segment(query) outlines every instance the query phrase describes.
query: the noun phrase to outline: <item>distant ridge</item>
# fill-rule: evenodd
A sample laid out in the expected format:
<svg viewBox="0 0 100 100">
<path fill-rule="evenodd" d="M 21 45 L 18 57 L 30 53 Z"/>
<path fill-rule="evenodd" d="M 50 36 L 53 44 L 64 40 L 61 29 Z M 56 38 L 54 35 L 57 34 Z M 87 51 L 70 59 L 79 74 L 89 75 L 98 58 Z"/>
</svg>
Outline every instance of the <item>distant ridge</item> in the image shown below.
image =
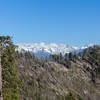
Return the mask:
<svg viewBox="0 0 100 100">
<path fill-rule="evenodd" d="M 47 44 L 43 42 L 39 43 L 22 43 L 16 44 L 18 47 L 18 51 L 20 51 L 21 53 L 22 50 L 29 51 L 33 53 L 38 57 L 43 57 L 47 56 L 51 54 L 57 54 L 62 53 L 64 56 L 65 53 L 74 52 L 80 52 L 85 49 L 94 45 L 89 45 L 80 47 L 76 47 L 63 44 L 59 44 L 53 43 Z"/>
</svg>

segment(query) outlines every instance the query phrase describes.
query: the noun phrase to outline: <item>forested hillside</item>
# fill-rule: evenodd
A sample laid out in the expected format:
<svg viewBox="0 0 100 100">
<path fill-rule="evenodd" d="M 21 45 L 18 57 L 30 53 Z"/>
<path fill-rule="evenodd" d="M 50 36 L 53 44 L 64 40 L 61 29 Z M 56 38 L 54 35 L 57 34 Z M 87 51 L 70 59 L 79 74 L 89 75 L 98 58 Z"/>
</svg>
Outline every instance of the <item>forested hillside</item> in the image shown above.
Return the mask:
<svg viewBox="0 0 100 100">
<path fill-rule="evenodd" d="M 65 54 L 65 56 L 64 57 L 61 53 L 58 55 L 49 55 L 51 56 L 44 59 L 35 57 L 33 53 L 27 52 L 21 52 L 15 51 L 16 46 L 12 43 L 12 41 L 10 37 L 0 37 L 2 44 L 6 41 L 6 45 L 3 44 L 2 48 L 1 64 L 2 66 L 2 80 L 3 84 L 2 88 L 3 100 L 99 100 L 100 96 L 100 46 L 96 45 L 93 47 L 88 48 L 84 50 L 85 51 L 78 54 L 74 53 Z"/>
</svg>

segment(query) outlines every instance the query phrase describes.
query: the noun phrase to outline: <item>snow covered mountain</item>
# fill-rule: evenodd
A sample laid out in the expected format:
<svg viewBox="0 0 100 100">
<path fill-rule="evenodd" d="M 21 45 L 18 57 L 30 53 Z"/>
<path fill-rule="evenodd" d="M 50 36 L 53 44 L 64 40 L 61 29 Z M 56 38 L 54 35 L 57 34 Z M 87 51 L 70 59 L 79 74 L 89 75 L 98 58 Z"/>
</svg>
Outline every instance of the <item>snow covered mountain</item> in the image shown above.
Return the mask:
<svg viewBox="0 0 100 100">
<path fill-rule="evenodd" d="M 78 48 L 80 47 L 76 47 L 63 44 L 57 44 L 53 43 L 49 44 L 43 43 L 36 43 L 32 44 L 17 44 L 18 46 L 18 51 L 23 51 L 21 50 L 28 51 L 29 51 L 33 53 L 38 57 L 43 57 L 47 56 L 51 54 L 57 54 L 62 53 L 64 56 L 65 53 L 74 52 L 79 52 L 85 49 L 86 48 L 91 47 L 89 46 L 94 46 L 92 45 L 85 46 Z"/>
</svg>

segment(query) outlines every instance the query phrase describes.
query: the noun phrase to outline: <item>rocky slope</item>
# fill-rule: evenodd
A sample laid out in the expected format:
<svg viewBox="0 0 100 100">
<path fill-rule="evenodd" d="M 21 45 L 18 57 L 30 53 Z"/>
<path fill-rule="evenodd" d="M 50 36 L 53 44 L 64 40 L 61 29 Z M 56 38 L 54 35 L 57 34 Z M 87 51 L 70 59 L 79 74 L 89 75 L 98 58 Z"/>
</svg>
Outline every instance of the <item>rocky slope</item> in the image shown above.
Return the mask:
<svg viewBox="0 0 100 100">
<path fill-rule="evenodd" d="M 17 69 L 19 73 L 19 79 L 21 80 L 22 84 L 20 92 L 21 96 L 21 99 L 19 100 L 99 100 L 100 96 L 100 82 L 99 73 L 100 72 L 96 73 L 96 69 L 99 68 L 99 60 L 95 60 L 97 61 L 97 63 L 93 62 L 91 64 L 91 59 L 89 62 L 88 59 L 89 56 L 86 54 L 82 59 L 70 60 L 71 64 L 70 68 L 68 68 L 64 65 L 54 61 L 44 62 L 43 60 L 35 59 L 35 60 L 23 57 L 19 57 L 18 62 Z M 100 53 L 98 50 L 98 55 L 100 55 Z M 92 56 L 91 52 L 90 55 Z"/>
</svg>

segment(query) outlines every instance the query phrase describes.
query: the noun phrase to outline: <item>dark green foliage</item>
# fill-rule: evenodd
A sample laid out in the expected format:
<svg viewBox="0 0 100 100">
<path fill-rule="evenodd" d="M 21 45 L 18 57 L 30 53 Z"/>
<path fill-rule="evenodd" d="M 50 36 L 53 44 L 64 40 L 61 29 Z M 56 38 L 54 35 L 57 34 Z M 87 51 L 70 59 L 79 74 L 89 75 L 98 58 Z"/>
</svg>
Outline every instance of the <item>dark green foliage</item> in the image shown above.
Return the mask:
<svg viewBox="0 0 100 100">
<path fill-rule="evenodd" d="M 2 73 L 3 87 L 3 100 L 19 100 L 19 93 L 18 82 L 17 75 L 16 66 L 16 62 L 17 56 L 15 51 L 15 47 L 12 42 L 10 37 L 9 36 L 5 37 L 7 36 L 2 36 L 4 37 L 0 37 L 1 41 L 0 39 L 0 42 L 2 42 L 2 47 L 3 51 L 1 60 L 2 68 Z"/>
<path fill-rule="evenodd" d="M 59 55 L 59 62 L 63 60 L 63 56 L 61 52 Z"/>
<path fill-rule="evenodd" d="M 27 59 L 31 59 L 32 58 L 32 54 L 28 51 L 29 52 L 25 52 L 25 58 Z"/>
<path fill-rule="evenodd" d="M 83 57 L 82 55 L 83 58 L 86 57 L 87 53 L 88 53 L 86 48 L 83 53 Z"/>
<path fill-rule="evenodd" d="M 0 45 L 4 46 L 8 44 L 12 44 L 11 37 L 9 36 L 0 36 Z"/>
<path fill-rule="evenodd" d="M 78 61 L 78 54 L 77 56 L 76 52 L 74 52 L 73 57 L 73 58 L 74 63 L 77 59 Z"/>
<path fill-rule="evenodd" d="M 64 57 L 63 57 L 62 53 L 58 54 L 51 54 L 49 57 L 51 61 L 54 61 L 60 63 L 62 60 L 63 62 Z"/>
<path fill-rule="evenodd" d="M 75 100 L 75 98 L 73 94 L 71 93 L 73 92 L 69 92 L 66 98 L 66 100 Z"/>
<path fill-rule="evenodd" d="M 94 47 L 90 47 L 89 50 L 86 49 L 83 54 L 83 57 L 88 60 L 89 60 L 89 61 L 92 65 L 97 64 L 95 65 L 100 65 L 100 59 L 99 61 L 100 57 L 100 46 L 94 45 Z"/>
<path fill-rule="evenodd" d="M 72 53 L 68 54 L 66 53 L 64 57 L 60 52 L 60 54 L 56 55 L 58 54 L 54 55 L 50 55 L 49 60 L 49 61 L 53 61 L 63 65 L 67 67 L 68 68 L 72 67 L 71 66 L 71 64 L 70 60 L 75 59 L 76 59 L 76 55 L 74 58 L 74 55 Z M 70 59 L 68 58 L 71 57 Z"/>
<path fill-rule="evenodd" d="M 73 55 L 71 51 L 69 54 L 69 60 L 73 60 Z"/>
<path fill-rule="evenodd" d="M 38 94 L 36 100 L 42 100 L 41 94 Z"/>
<path fill-rule="evenodd" d="M 59 60 L 59 55 L 55 55 L 57 54 L 53 55 L 49 55 L 51 56 L 49 57 L 51 61 L 53 61 L 58 62 Z"/>
<path fill-rule="evenodd" d="M 65 61 L 68 61 L 68 53 L 66 53 L 65 56 Z"/>
<path fill-rule="evenodd" d="M 79 99 L 77 100 L 83 100 L 83 99 L 79 94 L 77 98 Z"/>
</svg>

